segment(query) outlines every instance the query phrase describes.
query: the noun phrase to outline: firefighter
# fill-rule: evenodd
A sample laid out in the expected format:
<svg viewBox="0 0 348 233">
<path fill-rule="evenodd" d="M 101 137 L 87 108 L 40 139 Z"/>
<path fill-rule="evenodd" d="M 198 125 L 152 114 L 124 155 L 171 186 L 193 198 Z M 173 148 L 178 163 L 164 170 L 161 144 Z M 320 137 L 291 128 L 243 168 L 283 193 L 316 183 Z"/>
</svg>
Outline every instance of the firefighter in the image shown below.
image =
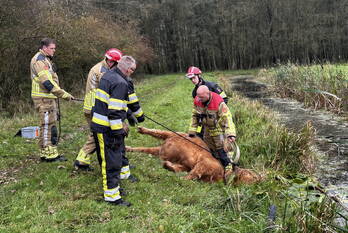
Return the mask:
<svg viewBox="0 0 348 233">
<path fill-rule="evenodd" d="M 128 85 L 128 98 L 127 105 L 128 109 L 127 114 L 127 119 L 130 125 L 133 126 L 138 123 L 142 123 L 145 119 L 144 114 L 142 110 L 140 105 L 139 100 L 135 92 L 135 88 L 132 80 L 129 75 L 126 78 Z M 122 166 L 120 175 L 120 179 L 125 180 L 123 179 L 127 179 L 132 182 L 136 182 L 139 180 L 135 176 L 130 173 L 130 167 L 128 158 L 125 155 L 125 146 L 123 149 Z M 124 122 L 124 129 L 125 127 L 127 133 L 126 136 L 128 136 L 128 126 L 126 122 Z M 132 70 L 133 74 L 134 70 Z"/>
<path fill-rule="evenodd" d="M 210 91 L 214 92 L 220 95 L 223 99 L 226 104 L 228 103 L 228 98 L 224 91 L 222 89 L 218 84 L 213 82 L 205 81 L 202 76 L 202 72 L 199 68 L 192 66 L 188 68 L 187 72 L 186 77 L 191 80 L 191 81 L 195 86 L 192 92 L 192 97 L 195 98 L 197 94 L 197 89 L 202 85 L 204 85 L 208 87 Z M 196 134 L 196 135 L 202 139 L 203 139 L 204 126 L 202 126 L 201 132 Z"/>
<path fill-rule="evenodd" d="M 96 142 L 97 154 L 102 173 L 104 196 L 104 200 L 111 204 L 117 205 L 130 206 L 131 204 L 123 200 L 120 193 L 120 188 L 119 184 L 122 165 L 122 157 L 124 156 L 125 150 L 124 139 L 127 133 L 124 124 L 127 117 L 127 113 L 129 101 L 129 86 L 128 77 L 136 70 L 136 63 L 133 57 L 127 56 L 123 56 L 118 63 L 116 68 L 106 72 L 101 79 L 95 97 L 95 103 L 92 109 L 92 117 L 91 128 Z"/>
<path fill-rule="evenodd" d="M 113 48 L 108 50 L 105 54 L 105 59 L 97 64 L 90 70 L 87 81 L 86 88 L 86 93 L 84 101 L 84 108 L 83 108 L 86 119 L 89 125 L 90 125 L 92 117 L 91 114 L 91 110 L 95 100 L 95 92 L 99 85 L 100 80 L 103 74 L 107 71 L 111 69 L 115 68 L 118 62 L 122 56 L 122 52 L 117 49 Z M 135 122 L 143 122 L 144 120 L 143 112 L 140 106 L 139 101 L 136 95 L 133 83 L 130 77 L 127 77 L 128 87 L 129 88 L 128 93 L 130 101 L 126 104 L 128 104 L 127 118 L 131 125 L 134 126 Z M 81 149 L 74 163 L 74 166 L 76 170 L 80 169 L 89 171 L 92 170 L 90 163 L 90 159 L 91 155 L 96 149 L 95 141 L 92 133 L 90 134 L 85 145 Z M 123 152 L 121 175 L 120 173 L 120 179 L 127 179 L 133 182 L 137 182 L 138 180 L 135 176 L 131 174 L 130 169 L 129 161 Z M 128 135 L 128 126 L 126 122 L 123 122 L 125 128 Z"/>
<path fill-rule="evenodd" d="M 223 99 L 226 104 L 228 103 L 228 98 L 224 91 L 223 90 L 218 84 L 213 82 L 205 81 L 202 76 L 202 72 L 199 68 L 192 66 L 188 68 L 187 72 L 186 77 L 191 80 L 191 81 L 195 86 L 192 92 L 192 97 L 195 98 L 197 94 L 197 90 L 199 86 L 204 85 L 208 87 L 210 91 L 214 92 L 220 95 Z"/>
<path fill-rule="evenodd" d="M 96 91 L 99 85 L 100 80 L 103 74 L 107 71 L 115 67 L 122 56 L 122 52 L 116 48 L 112 48 L 107 50 L 104 56 L 105 58 L 94 66 L 93 66 L 89 72 L 86 85 L 86 90 L 84 100 L 83 111 L 88 124 L 90 127 L 92 117 L 91 113 L 92 107 L 94 104 Z M 73 165 L 77 171 L 79 169 L 89 171 L 93 169 L 90 166 L 91 160 L 90 162 L 91 154 L 95 153 L 96 147 L 94 139 L 92 132 L 90 133 L 85 144 L 80 150 Z"/>
<path fill-rule="evenodd" d="M 224 168 L 228 169 L 232 169 L 232 162 L 224 148 L 224 144 L 225 140 L 231 143 L 235 141 L 236 137 L 236 133 L 235 126 L 232 120 L 232 116 L 229 109 L 225 103 L 222 97 L 214 92 L 210 91 L 208 87 L 202 84 L 197 90 L 197 95 L 194 100 L 194 105 L 189 133 L 189 137 L 194 137 L 201 129 L 204 125 L 203 139 L 206 143 L 214 156 L 220 161 Z"/>
<path fill-rule="evenodd" d="M 39 114 L 40 122 L 40 134 L 39 139 L 40 155 L 41 161 L 51 162 L 58 161 L 65 161 L 67 160 L 63 155 L 59 155 L 57 148 L 58 140 L 58 131 L 56 126 L 57 116 L 57 98 L 62 98 L 69 101 L 75 99 L 72 95 L 60 88 L 58 77 L 56 73 L 56 68 L 52 60 L 54 54 L 56 49 L 56 41 L 50 38 L 45 38 L 41 40 L 41 44 L 39 50 L 31 60 L 30 67 L 31 72 L 32 88 L 31 95 L 35 108 Z"/>
</svg>

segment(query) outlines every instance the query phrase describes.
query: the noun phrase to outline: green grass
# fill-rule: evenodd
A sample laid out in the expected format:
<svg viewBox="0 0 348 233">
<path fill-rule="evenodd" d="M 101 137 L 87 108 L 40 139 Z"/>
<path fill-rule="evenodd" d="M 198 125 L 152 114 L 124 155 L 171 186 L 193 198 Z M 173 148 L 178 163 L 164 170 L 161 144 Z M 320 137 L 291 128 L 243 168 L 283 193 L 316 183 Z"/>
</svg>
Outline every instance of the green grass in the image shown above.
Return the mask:
<svg viewBox="0 0 348 233">
<path fill-rule="evenodd" d="M 287 176 L 295 174 L 305 166 L 302 162 L 300 152 L 309 153 L 308 148 L 302 148 L 287 130 L 277 126 L 273 115 L 264 110 L 260 104 L 250 102 L 233 94 L 229 105 L 237 125 L 238 140 L 241 150 L 241 166 L 247 168 L 253 168 L 260 172 L 268 172 L 267 178 L 259 184 L 238 187 L 226 186 L 222 183 L 209 184 L 196 181 L 183 180 L 184 173 L 176 174 L 163 169 L 159 160 L 151 156 L 139 153 L 128 153 L 129 161 L 137 167 L 131 172 L 140 179 L 139 183 L 122 182 L 122 186 L 127 190 L 128 194 L 125 199 L 134 205 L 128 209 L 109 205 L 103 202 L 100 169 L 94 156 L 92 164 L 95 169 L 93 172 L 74 172 L 72 164 L 79 150 L 86 140 L 87 131 L 82 129 L 85 124 L 81 103 L 62 103 L 62 129 L 63 133 L 59 147 L 60 152 L 65 154 L 69 161 L 62 163 L 39 163 L 36 142 L 13 136 L 19 128 L 36 124 L 36 113 L 1 120 L 0 139 L 0 181 L 3 182 L 0 187 L 0 232 L 7 232 L 215 232 L 264 232 L 268 225 L 267 219 L 269 206 L 273 204 L 278 207 L 276 232 L 325 232 L 318 221 L 310 217 L 302 226 L 301 221 L 307 216 L 302 207 L 317 204 L 331 213 L 332 209 L 326 202 L 316 200 L 310 203 L 301 200 L 297 200 L 302 206 L 289 206 L 284 212 L 285 200 L 291 196 L 283 193 L 292 185 L 291 180 L 284 182 Z M 135 84 L 145 114 L 176 131 L 188 131 L 192 105 L 191 91 L 193 87 L 190 81 L 185 79 L 182 74 L 145 77 Z M 151 146 L 160 145 L 158 141 L 148 136 L 137 134 L 133 127 L 125 144 L 132 146 Z M 217 81 L 216 75 L 233 75 L 238 73 L 227 73 L 219 72 L 207 74 L 205 78 Z M 147 119 L 142 125 L 149 128 L 162 128 Z M 310 138 L 303 134 L 301 143 L 310 143 Z M 320 221 L 328 222 L 332 220 L 332 216 L 320 217 Z M 317 210 L 305 209 L 318 217 Z M 291 159 L 292 163 L 287 163 Z"/>
</svg>

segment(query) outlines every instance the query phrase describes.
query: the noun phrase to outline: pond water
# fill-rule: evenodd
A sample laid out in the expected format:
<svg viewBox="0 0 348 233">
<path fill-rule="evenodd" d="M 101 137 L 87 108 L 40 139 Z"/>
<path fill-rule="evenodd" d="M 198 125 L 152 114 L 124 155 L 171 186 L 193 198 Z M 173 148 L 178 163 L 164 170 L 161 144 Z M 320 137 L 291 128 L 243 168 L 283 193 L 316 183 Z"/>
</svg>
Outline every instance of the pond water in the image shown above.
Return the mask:
<svg viewBox="0 0 348 233">
<path fill-rule="evenodd" d="M 294 100 L 274 97 L 270 92 L 266 84 L 256 81 L 255 77 L 245 75 L 239 76 L 231 77 L 232 89 L 240 93 L 249 99 L 259 101 L 278 114 L 280 123 L 295 132 L 299 132 L 306 123 L 310 120 L 316 132 L 315 144 L 320 156 L 315 175 L 319 182 L 324 186 L 326 191 L 330 194 L 338 197 L 346 208 L 348 208 L 348 122 L 343 119 L 335 115 L 325 111 L 316 111 L 312 109 L 304 108 L 303 104 Z"/>
</svg>

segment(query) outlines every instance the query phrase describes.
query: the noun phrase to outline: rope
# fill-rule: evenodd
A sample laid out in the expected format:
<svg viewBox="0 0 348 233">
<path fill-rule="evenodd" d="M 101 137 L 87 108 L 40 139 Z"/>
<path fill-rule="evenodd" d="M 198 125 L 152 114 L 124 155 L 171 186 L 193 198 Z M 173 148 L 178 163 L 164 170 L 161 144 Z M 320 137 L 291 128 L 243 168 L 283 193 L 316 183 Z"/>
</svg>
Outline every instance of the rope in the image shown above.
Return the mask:
<svg viewBox="0 0 348 233">
<path fill-rule="evenodd" d="M 57 98 L 58 115 L 57 118 L 58 122 L 59 132 L 57 142 L 57 146 L 60 140 L 61 132 L 61 118 L 60 103 L 59 98 Z"/>
<path fill-rule="evenodd" d="M 207 152 L 211 153 L 211 151 L 205 148 L 194 142 L 183 136 L 172 130 L 166 126 L 158 122 L 144 114 L 144 117 L 161 126 L 171 132 L 182 138 L 183 138 L 193 144 L 199 147 L 204 150 L 209 151 Z M 234 141 L 233 145 L 235 152 L 237 149 L 237 156 L 236 154 L 237 162 L 239 159 L 239 148 L 238 146 Z M 227 182 L 225 174 L 226 172 L 226 170 L 224 166 L 224 171 L 223 180 L 225 185 L 227 185 Z M 232 161 L 233 165 L 237 165 L 233 162 L 235 161 Z"/>
<path fill-rule="evenodd" d="M 144 114 L 144 117 L 150 120 L 166 129 L 171 132 L 184 139 L 199 147 L 204 150 L 209 151 L 207 152 L 211 153 L 211 151 L 203 147 L 196 143 L 181 135 L 174 131 L 162 124 L 158 122 Z"/>
</svg>

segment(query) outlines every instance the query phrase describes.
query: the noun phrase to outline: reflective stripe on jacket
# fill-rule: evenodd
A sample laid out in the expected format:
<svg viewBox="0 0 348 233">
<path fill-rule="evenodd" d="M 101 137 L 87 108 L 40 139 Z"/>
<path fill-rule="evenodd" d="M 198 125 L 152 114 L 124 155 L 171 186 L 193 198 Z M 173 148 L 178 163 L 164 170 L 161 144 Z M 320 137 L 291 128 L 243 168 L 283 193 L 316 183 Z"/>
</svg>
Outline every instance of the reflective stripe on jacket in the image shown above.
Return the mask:
<svg viewBox="0 0 348 233">
<path fill-rule="evenodd" d="M 226 136 L 236 136 L 236 131 L 235 126 L 232 120 L 232 116 L 230 111 L 227 106 L 224 102 L 220 95 L 213 92 L 210 92 L 211 97 L 207 104 L 205 105 L 200 101 L 198 97 L 195 97 L 194 101 L 194 105 L 192 113 L 191 124 L 188 132 L 193 134 L 197 132 L 202 124 L 205 128 L 210 136 L 215 136 L 223 134 Z"/>
<path fill-rule="evenodd" d="M 109 70 L 108 66 L 105 60 L 104 60 L 94 65 L 89 72 L 86 84 L 86 88 L 83 108 L 85 113 L 90 114 L 91 111 L 94 104 L 96 91 L 99 86 L 99 83 L 101 78 L 103 74 Z"/>
<path fill-rule="evenodd" d="M 134 84 L 130 78 L 127 78 L 128 84 L 128 95 L 129 101 L 128 99 L 127 105 L 128 107 L 137 119 L 140 123 L 144 117 L 144 114 L 142 110 L 140 105 L 139 100 L 135 92 Z"/>
<path fill-rule="evenodd" d="M 116 68 L 106 72 L 100 80 L 99 86 L 96 91 L 95 98 L 95 103 L 92 109 L 92 119 L 91 128 L 93 132 L 103 133 L 110 132 L 114 135 L 124 134 L 123 127 L 123 123 L 127 116 L 127 111 L 128 109 L 127 104 L 129 100 L 128 97 L 128 83 L 126 78 L 118 68 Z"/>
<path fill-rule="evenodd" d="M 59 80 L 57 75 L 53 67 L 53 64 L 50 58 L 40 49 L 34 56 L 31 60 L 30 67 L 32 83 L 32 90 L 31 94 L 32 98 L 53 98 L 62 97 L 66 92 L 59 87 Z"/>
</svg>

